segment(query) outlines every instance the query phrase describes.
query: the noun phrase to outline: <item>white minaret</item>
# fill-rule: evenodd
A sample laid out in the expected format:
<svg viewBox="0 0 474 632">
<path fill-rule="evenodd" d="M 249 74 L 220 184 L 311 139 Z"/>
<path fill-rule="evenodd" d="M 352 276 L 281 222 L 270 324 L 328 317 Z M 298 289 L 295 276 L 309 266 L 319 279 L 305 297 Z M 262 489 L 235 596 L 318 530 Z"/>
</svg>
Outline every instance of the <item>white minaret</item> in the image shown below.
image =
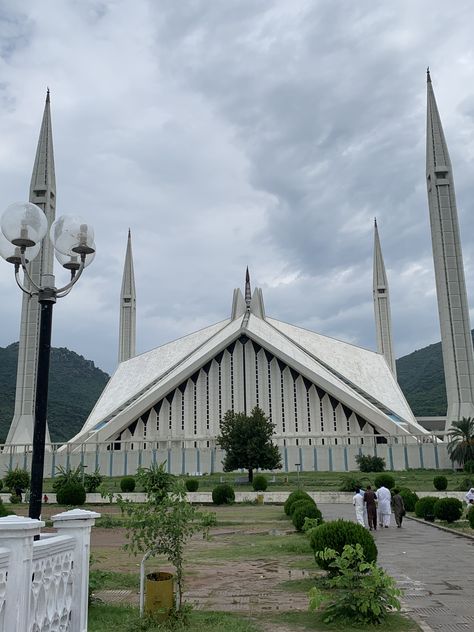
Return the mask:
<svg viewBox="0 0 474 632">
<path fill-rule="evenodd" d="M 464 417 L 474 417 L 474 357 L 464 273 L 460 235 L 451 163 L 428 69 L 427 80 L 427 139 L 426 160 L 428 197 L 436 284 L 448 408 L 447 412 L 446 429 L 449 429 L 453 422 Z"/>
<path fill-rule="evenodd" d="M 39 306 L 36 298 L 23 294 L 17 372 L 15 407 L 14 416 L 5 442 L 9 444 L 32 443 L 34 422 L 34 411 L 39 333 Z M 31 182 L 29 201 L 42 208 L 48 220 L 49 227 L 55 221 L 56 191 L 49 93 L 48 89 Z M 30 275 L 36 284 L 54 286 L 53 261 L 53 249 L 48 233 L 43 240 L 40 253 L 28 266 Z M 49 433 L 47 433 L 47 442 L 49 442 Z"/>
<path fill-rule="evenodd" d="M 374 222 L 374 249 L 373 272 L 373 295 L 375 316 L 377 351 L 384 356 L 395 377 L 396 377 L 396 363 L 393 348 L 391 317 L 388 283 L 382 254 L 376 219 Z"/>
<path fill-rule="evenodd" d="M 131 238 L 131 234 L 129 229 L 123 276 L 120 303 L 119 351 L 118 363 L 128 360 L 136 355 L 136 297 Z"/>
</svg>

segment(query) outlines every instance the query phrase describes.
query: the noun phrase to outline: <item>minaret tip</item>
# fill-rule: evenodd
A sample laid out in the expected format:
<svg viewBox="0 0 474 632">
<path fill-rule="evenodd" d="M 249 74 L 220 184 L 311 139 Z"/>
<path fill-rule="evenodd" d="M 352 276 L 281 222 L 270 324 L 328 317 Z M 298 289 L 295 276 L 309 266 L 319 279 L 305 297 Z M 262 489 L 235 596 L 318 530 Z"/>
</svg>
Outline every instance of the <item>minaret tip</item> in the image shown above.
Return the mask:
<svg viewBox="0 0 474 632">
<path fill-rule="evenodd" d="M 131 237 L 131 230 L 129 227 L 128 232 L 128 238 L 130 241 Z"/>
<path fill-rule="evenodd" d="M 374 227 L 377 228 L 377 219 L 378 218 L 374 217 Z"/>
<path fill-rule="evenodd" d="M 50 103 L 50 90 L 48 86 L 47 88 L 46 99 L 46 103 Z"/>
<path fill-rule="evenodd" d="M 245 301 L 248 308 L 250 306 L 251 298 L 251 293 L 250 278 L 248 266 L 247 266 L 246 270 L 245 289 Z"/>
<path fill-rule="evenodd" d="M 431 68 L 427 67 L 427 83 L 431 83 L 430 69 Z"/>
</svg>

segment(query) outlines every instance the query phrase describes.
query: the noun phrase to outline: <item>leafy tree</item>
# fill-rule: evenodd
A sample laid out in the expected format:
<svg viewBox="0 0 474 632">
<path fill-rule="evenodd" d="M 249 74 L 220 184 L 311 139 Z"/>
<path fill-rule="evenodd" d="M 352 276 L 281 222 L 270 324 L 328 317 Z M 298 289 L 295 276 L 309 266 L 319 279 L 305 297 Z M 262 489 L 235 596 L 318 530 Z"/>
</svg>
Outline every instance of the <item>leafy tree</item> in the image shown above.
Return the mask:
<svg viewBox="0 0 474 632">
<path fill-rule="evenodd" d="M 126 517 L 125 525 L 129 542 L 123 547 L 132 554 L 142 553 L 152 550 L 154 555 L 163 555 L 176 569 L 176 581 L 178 589 L 177 610 L 181 610 L 182 604 L 184 573 L 184 556 L 186 543 L 193 534 L 199 531 L 207 532 L 210 520 L 208 515 L 199 511 L 186 500 L 186 492 L 183 482 L 172 478 L 166 494 L 161 496 L 161 500 L 157 503 L 157 495 L 156 488 L 147 490 L 147 499 L 145 503 L 137 503 L 119 498 L 118 503 Z"/>
<path fill-rule="evenodd" d="M 451 429 L 448 433 L 449 440 L 447 445 L 448 453 L 451 459 L 461 465 L 470 460 L 474 460 L 474 419 L 470 417 L 464 417 L 460 420 L 454 421 Z"/>
<path fill-rule="evenodd" d="M 263 469 L 278 469 L 282 467 L 280 454 L 277 446 L 272 443 L 275 425 L 268 419 L 260 408 L 256 406 L 249 415 L 228 410 L 221 424 L 221 433 L 216 442 L 226 453 L 223 461 L 224 471 L 231 471 L 241 468 L 248 470 L 249 483 L 253 481 L 253 470 L 258 468 Z"/>
</svg>

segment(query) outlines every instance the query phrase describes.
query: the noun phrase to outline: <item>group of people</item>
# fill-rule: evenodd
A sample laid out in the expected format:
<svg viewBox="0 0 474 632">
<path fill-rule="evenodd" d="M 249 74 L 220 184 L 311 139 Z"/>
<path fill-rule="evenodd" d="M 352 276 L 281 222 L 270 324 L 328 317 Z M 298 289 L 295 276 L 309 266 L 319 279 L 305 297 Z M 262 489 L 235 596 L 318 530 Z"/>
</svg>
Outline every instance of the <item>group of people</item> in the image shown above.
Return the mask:
<svg viewBox="0 0 474 632">
<path fill-rule="evenodd" d="M 403 499 L 399 493 L 399 489 L 394 489 L 392 494 L 389 489 L 384 486 L 379 487 L 375 492 L 369 484 L 365 491 L 357 486 L 353 500 L 357 522 L 370 530 L 377 530 L 377 523 L 382 528 L 388 528 L 390 524 L 392 509 L 395 516 L 397 527 L 401 529 L 405 510 Z"/>
</svg>

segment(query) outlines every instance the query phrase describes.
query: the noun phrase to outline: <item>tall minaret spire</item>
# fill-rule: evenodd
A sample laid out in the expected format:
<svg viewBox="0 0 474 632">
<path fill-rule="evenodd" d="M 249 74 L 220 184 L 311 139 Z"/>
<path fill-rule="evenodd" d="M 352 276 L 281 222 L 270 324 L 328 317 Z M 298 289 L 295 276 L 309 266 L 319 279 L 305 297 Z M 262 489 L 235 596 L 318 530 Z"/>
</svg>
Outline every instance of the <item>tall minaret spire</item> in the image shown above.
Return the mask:
<svg viewBox="0 0 474 632">
<path fill-rule="evenodd" d="M 373 272 L 373 294 L 375 317 L 377 347 L 377 351 L 384 356 L 395 377 L 396 377 L 396 365 L 393 347 L 391 317 L 389 294 L 389 290 L 383 257 L 380 242 L 376 218 L 374 221 L 374 249 Z"/>
<path fill-rule="evenodd" d="M 122 282 L 120 305 L 120 318 L 119 341 L 119 363 L 128 360 L 136 355 L 136 297 L 134 273 L 131 238 L 131 234 L 129 229 Z"/>
<path fill-rule="evenodd" d="M 429 69 L 427 75 L 427 136 L 426 163 L 428 198 L 438 305 L 448 406 L 446 428 L 449 429 L 453 422 L 464 417 L 474 417 L 474 354 L 471 334 L 458 219 L 451 162 L 433 90 Z"/>
<path fill-rule="evenodd" d="M 246 269 L 245 290 L 245 302 L 248 309 L 250 308 L 251 299 L 252 297 L 250 281 L 250 277 L 248 267 Z"/>
<path fill-rule="evenodd" d="M 33 436 L 34 414 L 34 396 L 35 392 L 39 335 L 39 306 L 36 298 L 24 294 L 22 305 L 14 415 L 6 441 L 11 444 L 31 443 Z M 49 226 L 55 221 L 56 189 L 50 107 L 50 94 L 48 89 L 30 186 L 29 200 L 44 210 Z M 53 261 L 53 249 L 48 233 L 42 243 L 40 254 L 29 265 L 29 273 L 33 281 L 37 284 L 54 286 Z"/>
</svg>

